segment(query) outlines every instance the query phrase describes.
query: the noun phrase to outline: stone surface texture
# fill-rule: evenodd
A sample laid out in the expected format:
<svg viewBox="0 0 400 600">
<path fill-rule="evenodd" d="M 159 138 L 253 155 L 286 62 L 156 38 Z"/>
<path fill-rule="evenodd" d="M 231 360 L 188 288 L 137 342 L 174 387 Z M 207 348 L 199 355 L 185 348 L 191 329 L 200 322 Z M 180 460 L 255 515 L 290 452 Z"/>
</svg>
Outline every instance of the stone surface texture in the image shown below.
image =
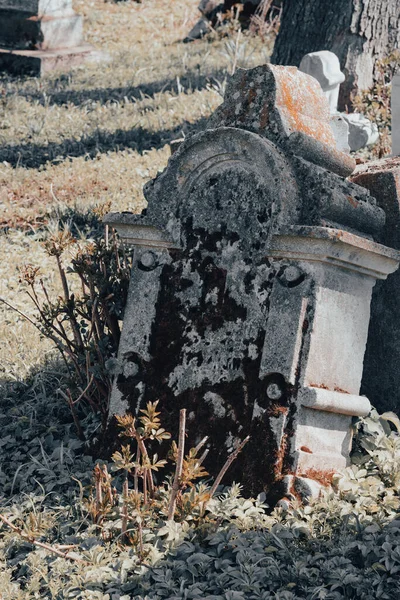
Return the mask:
<svg viewBox="0 0 400 600">
<path fill-rule="evenodd" d="M 140 215 L 112 213 L 104 219 L 134 251 L 134 265 L 119 352 L 117 373 L 110 406 L 111 415 L 131 410 L 134 414 L 150 400 L 159 400 L 165 427 L 176 432 L 180 407 L 188 410 L 188 446 L 195 444 L 205 435 L 210 436 L 210 459 L 206 466 L 214 474 L 241 440 L 248 434 L 252 437 L 230 472 L 230 479 L 243 481 L 249 493 L 267 492 L 270 502 L 289 495 L 313 495 L 320 479 L 326 481 L 330 474 L 348 463 L 352 416 L 368 414 L 370 401 L 359 395 L 373 284 L 397 269 L 400 254 L 372 240 L 383 233 L 385 213 L 366 189 L 344 179 L 355 168 L 351 158 L 336 148 L 327 101 L 317 81 L 293 68 L 264 66 L 238 73 L 230 80 L 225 101 L 212 117 L 208 129 L 185 140 L 173 154 L 165 171 L 144 187 L 149 206 Z"/>
<path fill-rule="evenodd" d="M 363 372 L 362 390 L 370 399 L 380 412 L 391 410 L 398 412 L 400 408 L 400 300 L 399 296 L 400 282 L 399 272 L 395 272 L 385 281 L 378 282 L 373 293 L 371 312 L 371 320 Z M 352 180 L 368 189 L 377 199 L 380 207 L 386 212 L 386 223 L 378 237 L 380 242 L 395 249 L 400 250 L 400 157 L 393 157 L 370 162 L 363 165 L 359 165 L 352 176 Z"/>
<path fill-rule="evenodd" d="M 82 18 L 73 11 L 71 0 L 32 0 L 22 1 L 0 0 L 0 70 L 9 72 L 13 74 L 29 74 L 40 75 L 54 68 L 67 68 L 80 63 L 90 55 L 91 47 L 83 43 Z"/>
</svg>

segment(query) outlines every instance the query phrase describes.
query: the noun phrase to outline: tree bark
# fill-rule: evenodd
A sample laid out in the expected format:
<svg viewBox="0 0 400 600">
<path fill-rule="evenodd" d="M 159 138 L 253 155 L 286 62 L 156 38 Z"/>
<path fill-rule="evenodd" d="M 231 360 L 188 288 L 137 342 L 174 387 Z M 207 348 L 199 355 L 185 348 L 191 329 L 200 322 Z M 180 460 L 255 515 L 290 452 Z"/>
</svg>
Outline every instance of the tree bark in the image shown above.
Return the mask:
<svg viewBox="0 0 400 600">
<path fill-rule="evenodd" d="M 346 105 L 350 106 L 350 97 L 353 90 L 368 89 L 373 83 L 377 59 L 384 58 L 393 51 L 400 48 L 400 0 L 284 0 L 280 31 L 276 40 L 271 62 L 275 64 L 299 66 L 301 59 L 305 54 L 321 50 L 330 50 L 338 56 L 346 79 L 342 85 L 339 100 L 339 109 L 344 110 Z"/>
</svg>

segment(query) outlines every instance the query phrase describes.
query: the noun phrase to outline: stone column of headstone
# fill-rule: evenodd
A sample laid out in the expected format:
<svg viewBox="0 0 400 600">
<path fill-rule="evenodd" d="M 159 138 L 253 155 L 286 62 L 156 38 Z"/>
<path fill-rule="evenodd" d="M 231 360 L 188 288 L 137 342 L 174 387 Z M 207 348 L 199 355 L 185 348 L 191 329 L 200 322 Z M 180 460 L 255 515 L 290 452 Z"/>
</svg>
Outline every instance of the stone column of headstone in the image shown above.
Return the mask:
<svg viewBox="0 0 400 600">
<path fill-rule="evenodd" d="M 392 83 L 391 100 L 391 107 L 392 129 L 391 133 L 392 135 L 392 156 L 400 156 L 400 74 L 398 74 L 393 77 Z"/>
<path fill-rule="evenodd" d="M 374 290 L 371 309 L 371 319 L 363 373 L 362 390 L 381 413 L 391 409 L 399 414 L 400 408 L 400 279 L 398 271 L 389 276 L 386 281 L 379 282 Z M 351 178 L 354 182 L 367 188 L 377 199 L 379 206 L 385 211 L 386 217 L 385 227 L 379 236 L 379 241 L 384 244 L 400 250 L 400 157 L 393 157 L 370 162 L 358 166 Z"/>
<path fill-rule="evenodd" d="M 300 70 L 316 78 L 328 100 L 332 117 L 332 125 L 338 145 L 346 152 L 347 143 L 350 151 L 356 151 L 368 145 L 372 145 L 378 140 L 379 134 L 376 124 L 371 122 L 364 115 L 357 113 L 338 113 L 337 108 L 340 84 L 345 80 L 345 76 L 341 71 L 338 57 L 332 52 L 328 51 L 320 51 L 305 55 L 302 60 L 299 67 Z M 347 124 L 347 133 L 344 125 Z"/>
<path fill-rule="evenodd" d="M 336 470 L 349 463 L 352 416 L 368 414 L 370 402 L 359 394 L 373 283 L 396 269 L 400 254 L 371 240 L 383 228 L 384 214 L 366 189 L 344 180 L 356 166 L 350 156 L 337 150 L 330 124 L 329 106 L 317 81 L 292 67 L 264 66 L 247 71 L 239 70 L 229 83 L 225 102 L 215 112 L 206 131 L 185 140 L 172 156 L 165 171 L 144 188 L 149 207 L 140 215 L 111 213 L 105 220 L 135 247 L 136 259 L 119 352 L 119 367 L 110 407 L 111 414 L 137 410 L 150 400 L 159 400 L 165 427 L 176 432 L 180 407 L 188 408 L 188 445 L 197 443 L 204 435 L 210 435 L 209 469 L 213 474 L 247 433 L 252 438 L 235 464 L 230 477 L 243 482 L 248 492 L 266 491 L 272 500 L 290 494 L 309 495 Z"/>
<path fill-rule="evenodd" d="M 72 0 L 0 0 L 0 71 L 6 71 L 13 74 L 28 74 L 39 75 L 56 68 L 67 68 L 79 64 L 93 53 L 93 48 L 83 42 L 82 29 L 82 17 L 76 14 L 72 8 Z"/>
</svg>

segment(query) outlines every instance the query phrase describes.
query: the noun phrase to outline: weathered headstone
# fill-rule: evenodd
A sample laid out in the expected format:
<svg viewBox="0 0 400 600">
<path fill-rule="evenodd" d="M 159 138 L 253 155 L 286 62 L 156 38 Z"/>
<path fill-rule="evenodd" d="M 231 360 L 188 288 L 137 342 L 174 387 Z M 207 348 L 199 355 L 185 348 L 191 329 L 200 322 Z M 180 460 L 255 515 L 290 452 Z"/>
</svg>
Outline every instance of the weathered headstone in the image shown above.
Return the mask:
<svg viewBox="0 0 400 600">
<path fill-rule="evenodd" d="M 373 242 L 371 237 L 381 231 L 385 216 L 367 190 L 345 180 L 356 164 L 349 156 L 337 150 L 330 124 L 329 106 L 317 81 L 292 67 L 263 66 L 247 71 L 239 70 L 228 85 L 226 99 L 210 120 L 209 129 L 185 140 L 171 158 L 165 171 L 144 188 L 149 207 L 140 215 L 125 213 L 107 215 L 106 220 L 136 252 L 119 353 L 119 367 L 110 407 L 111 414 L 138 410 L 147 400 L 159 400 L 166 427 L 176 431 L 179 408 L 189 409 L 189 445 L 209 434 L 211 449 L 208 467 L 214 472 L 238 443 L 249 433 L 252 437 L 230 474 L 244 483 L 248 493 L 266 490 L 276 498 L 289 494 L 308 495 L 334 471 L 349 463 L 352 416 L 368 414 L 370 402 L 359 394 L 373 284 L 398 268 L 399 253 Z"/>
<path fill-rule="evenodd" d="M 391 101 L 391 107 L 392 129 L 391 133 L 392 135 L 392 156 L 400 156 L 400 74 L 396 74 L 398 75 L 394 75 L 392 82 Z"/>
<path fill-rule="evenodd" d="M 333 52 L 327 51 L 320 51 L 306 54 L 301 61 L 299 69 L 304 72 L 314 77 L 319 82 L 324 93 L 328 100 L 332 117 L 332 126 L 336 135 L 337 142 L 341 144 L 341 147 L 345 148 L 343 140 L 345 133 L 343 127 L 343 121 L 348 125 L 348 143 L 350 151 L 356 151 L 368 145 L 372 145 L 378 140 L 379 134 L 376 124 L 372 122 L 363 115 L 358 113 L 339 113 L 337 108 L 340 84 L 345 80 L 345 75 L 341 71 L 338 57 Z"/>
<path fill-rule="evenodd" d="M 79 64 L 93 53 L 93 47 L 83 43 L 82 30 L 82 17 L 76 14 L 72 8 L 72 0 L 0 0 L 0 71 L 6 71 L 13 74 L 30 74 L 39 75 L 56 68 L 66 68 Z"/>
</svg>

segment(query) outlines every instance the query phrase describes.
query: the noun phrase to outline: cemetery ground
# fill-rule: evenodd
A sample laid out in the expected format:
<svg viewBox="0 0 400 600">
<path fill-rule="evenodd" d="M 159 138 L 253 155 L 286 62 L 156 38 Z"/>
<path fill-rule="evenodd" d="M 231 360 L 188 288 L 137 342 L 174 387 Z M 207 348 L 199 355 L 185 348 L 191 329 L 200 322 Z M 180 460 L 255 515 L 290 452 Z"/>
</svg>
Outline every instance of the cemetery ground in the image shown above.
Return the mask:
<svg viewBox="0 0 400 600">
<path fill-rule="evenodd" d="M 0 363 L 1 421 L 0 455 L 1 513 L 8 521 L 0 529 L 0 600 L 58 599 L 109 600 L 144 598 L 282 599 L 398 598 L 399 592 L 398 572 L 400 568 L 399 469 L 400 438 L 377 414 L 358 423 L 352 467 L 334 479 L 334 490 L 313 505 L 265 510 L 262 499 L 243 499 L 237 485 L 203 506 L 204 487 L 187 493 L 189 510 L 174 521 L 166 521 L 166 488 L 160 479 L 160 500 L 150 511 L 139 502 L 132 522 L 131 543 L 124 543 L 127 534 L 121 534 L 123 501 L 120 471 L 111 472 L 117 489 L 112 510 L 99 517 L 99 506 L 90 500 L 94 460 L 77 431 L 65 398 L 69 374 L 52 344 L 21 313 L 34 320 L 35 310 L 27 295 L 21 271 L 25 264 L 40 268 L 40 274 L 51 299 L 62 293 L 56 257 L 47 253 L 44 244 L 60 228 L 69 228 L 82 245 L 99 230 L 95 212 L 103 209 L 140 211 L 145 205 L 141 187 L 167 165 L 171 142 L 199 128 L 220 103 L 225 79 L 238 66 L 250 67 L 267 62 L 274 41 L 240 34 L 233 22 L 224 33 L 187 45 L 180 42 L 197 18 L 195 1 L 144 0 L 142 4 L 78 0 L 74 8 L 85 16 L 86 40 L 110 56 L 108 62 L 84 65 L 67 74 L 54 73 L 41 79 L 0 79 L 0 222 L 2 227 L 0 250 L 0 295 L 17 310 L 0 303 Z M 87 439 L 96 435 L 100 422 L 88 408 L 82 421 Z M 71 245 L 62 257 L 66 264 L 77 248 Z M 78 292 L 78 280 L 71 275 L 72 288 Z"/>
</svg>

